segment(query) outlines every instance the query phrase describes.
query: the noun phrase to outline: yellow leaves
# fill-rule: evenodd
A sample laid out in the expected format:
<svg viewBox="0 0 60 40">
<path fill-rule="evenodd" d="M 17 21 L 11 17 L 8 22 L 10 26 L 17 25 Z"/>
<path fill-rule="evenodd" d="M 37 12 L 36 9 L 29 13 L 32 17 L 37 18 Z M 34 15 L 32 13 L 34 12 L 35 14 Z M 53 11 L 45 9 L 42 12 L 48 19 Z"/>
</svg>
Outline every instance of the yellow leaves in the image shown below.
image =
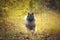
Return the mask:
<svg viewBox="0 0 60 40">
<path fill-rule="evenodd" d="M 4 21 L 0 19 L 0 23 Z"/>
<path fill-rule="evenodd" d="M 48 10 L 48 11 L 43 9 L 43 6 L 39 5 L 38 3 L 33 0 L 33 4 L 31 4 L 32 6 L 31 10 L 32 9 L 31 11 L 35 13 L 37 13 L 36 16 L 36 25 L 38 32 L 40 32 L 44 30 L 44 29 L 48 30 L 46 29 L 54 29 L 58 28 L 57 29 L 60 27 L 56 28 L 58 27 L 56 26 L 60 26 L 59 23 L 60 25 L 59 20 L 60 20 L 58 16 L 57 18 L 57 14 L 56 14 L 52 11 Z M 14 5 L 12 6 L 8 6 L 10 5 L 6 4 L 6 7 L 1 8 L 6 11 L 7 11 L 8 17 L 7 18 L 9 19 L 6 19 L 12 22 L 16 25 L 17 29 L 20 29 L 18 31 L 26 32 L 24 31 L 27 30 L 23 27 L 25 27 L 24 22 L 24 17 L 28 12 L 30 9 L 30 0 L 25 0 L 22 2 L 20 2 L 16 1 L 15 3 L 11 0 L 10 2 Z M 39 15 L 38 12 L 39 12 L 42 11 Z M 1 23 L 3 21 L 1 20 L 0 20 Z M 42 10 L 39 9 L 40 7 L 41 9 Z M 9 2 L 9 4 L 10 4 L 10 3 Z M 54 13 L 54 14 L 53 15 L 53 13 Z M 60 15 L 59 14 L 59 16 L 60 16 Z"/>
<path fill-rule="evenodd" d="M 3 7 L 2 9 L 6 11 L 10 10 L 9 9 L 9 7 Z"/>
</svg>

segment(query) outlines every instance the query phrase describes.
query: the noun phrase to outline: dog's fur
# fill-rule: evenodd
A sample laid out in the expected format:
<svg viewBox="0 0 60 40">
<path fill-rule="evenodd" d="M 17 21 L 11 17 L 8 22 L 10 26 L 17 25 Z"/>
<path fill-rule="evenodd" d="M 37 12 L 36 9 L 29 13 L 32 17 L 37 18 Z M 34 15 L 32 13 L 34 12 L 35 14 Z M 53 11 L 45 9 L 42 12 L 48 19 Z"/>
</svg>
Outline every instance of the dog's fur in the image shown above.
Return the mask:
<svg viewBox="0 0 60 40">
<path fill-rule="evenodd" d="M 29 12 L 27 16 L 25 16 L 25 24 L 27 29 L 30 30 L 34 30 L 35 32 L 35 20 L 34 13 L 32 13 L 30 14 Z"/>
</svg>

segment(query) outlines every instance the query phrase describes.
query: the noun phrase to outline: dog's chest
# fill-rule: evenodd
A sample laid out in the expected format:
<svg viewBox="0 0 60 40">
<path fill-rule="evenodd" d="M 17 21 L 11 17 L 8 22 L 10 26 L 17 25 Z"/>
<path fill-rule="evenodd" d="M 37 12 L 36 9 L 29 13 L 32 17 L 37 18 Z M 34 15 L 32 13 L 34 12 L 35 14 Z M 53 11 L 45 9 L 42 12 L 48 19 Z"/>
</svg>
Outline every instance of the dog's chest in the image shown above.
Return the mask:
<svg viewBox="0 0 60 40">
<path fill-rule="evenodd" d="M 26 24 L 27 25 L 31 25 L 31 26 L 35 25 L 35 21 L 29 22 L 28 20 Z"/>
</svg>

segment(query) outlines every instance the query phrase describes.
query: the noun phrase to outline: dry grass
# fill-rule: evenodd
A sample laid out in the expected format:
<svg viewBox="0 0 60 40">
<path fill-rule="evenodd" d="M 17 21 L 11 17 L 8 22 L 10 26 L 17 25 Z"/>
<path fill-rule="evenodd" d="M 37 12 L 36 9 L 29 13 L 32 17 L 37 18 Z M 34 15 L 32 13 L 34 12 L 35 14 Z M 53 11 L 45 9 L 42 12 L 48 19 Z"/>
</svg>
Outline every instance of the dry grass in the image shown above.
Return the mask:
<svg viewBox="0 0 60 40">
<path fill-rule="evenodd" d="M 34 37 L 32 36 L 32 34 L 28 35 L 27 32 L 25 25 L 24 25 L 24 16 L 27 15 L 26 13 L 25 14 L 21 14 L 21 15 L 19 13 L 18 14 L 13 14 L 13 15 L 11 14 L 11 16 L 8 16 L 7 18 L 4 18 L 4 20 L 1 21 L 0 23 L 0 27 L 1 29 L 0 29 L 1 31 L 0 31 L 0 38 L 1 40 L 59 40 L 60 34 L 59 35 L 60 27 L 59 26 L 60 26 L 60 23 L 59 22 L 60 22 L 60 19 L 59 18 L 60 18 L 60 14 L 58 14 L 57 12 L 51 11 L 50 10 L 46 10 L 46 11 L 43 10 L 43 12 L 42 13 L 38 13 L 34 15 L 36 16 L 36 29 L 37 29 L 37 31 L 36 34 L 34 35 Z M 13 15 L 15 15 L 13 16 Z M 34 39 L 33 38 L 34 38 Z M 55 39 L 56 38 L 56 39 Z"/>
<path fill-rule="evenodd" d="M 3 8 L 2 6 L 2 9 L 4 11 L 5 9 L 6 13 L 4 15 L 7 14 L 6 17 L 3 18 L 2 17 L 0 17 L 0 40 L 60 40 L 60 13 L 46 8 L 40 5 L 35 5 L 36 6 L 36 8 L 34 8 L 31 10 L 35 14 L 35 17 L 36 17 L 36 30 L 38 30 L 36 31 L 36 34 L 34 34 L 34 37 L 32 36 L 32 34 L 29 35 L 27 34 L 27 31 L 24 23 L 25 23 L 25 20 L 24 20 L 25 15 L 27 15 L 27 14 L 30 10 L 29 10 L 29 2 L 27 2 L 26 0 L 24 4 L 25 6 L 22 6 L 23 5 L 23 3 L 17 2 L 17 4 L 16 3 L 13 6 L 8 6 L 8 3 L 6 7 Z M 15 8 L 15 5 L 17 5 L 18 7 Z M 40 7 L 40 9 L 38 9 L 37 7 Z M 40 10 L 40 9 L 42 9 Z M 18 4 L 18 5 L 17 5 Z M 21 4 L 21 5 L 20 4 Z M 33 39 L 34 38 L 34 39 Z"/>
</svg>

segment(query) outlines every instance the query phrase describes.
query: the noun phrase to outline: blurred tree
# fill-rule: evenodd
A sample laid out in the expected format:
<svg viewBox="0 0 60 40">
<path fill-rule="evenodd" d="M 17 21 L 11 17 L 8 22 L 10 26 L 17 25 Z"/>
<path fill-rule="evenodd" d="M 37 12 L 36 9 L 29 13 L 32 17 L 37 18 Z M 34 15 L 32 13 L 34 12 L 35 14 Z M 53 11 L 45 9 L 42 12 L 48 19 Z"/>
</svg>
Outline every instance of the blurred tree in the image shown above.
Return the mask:
<svg viewBox="0 0 60 40">
<path fill-rule="evenodd" d="M 45 0 L 45 6 L 46 6 L 51 9 L 55 10 L 59 10 L 60 12 L 60 0 Z"/>
</svg>

